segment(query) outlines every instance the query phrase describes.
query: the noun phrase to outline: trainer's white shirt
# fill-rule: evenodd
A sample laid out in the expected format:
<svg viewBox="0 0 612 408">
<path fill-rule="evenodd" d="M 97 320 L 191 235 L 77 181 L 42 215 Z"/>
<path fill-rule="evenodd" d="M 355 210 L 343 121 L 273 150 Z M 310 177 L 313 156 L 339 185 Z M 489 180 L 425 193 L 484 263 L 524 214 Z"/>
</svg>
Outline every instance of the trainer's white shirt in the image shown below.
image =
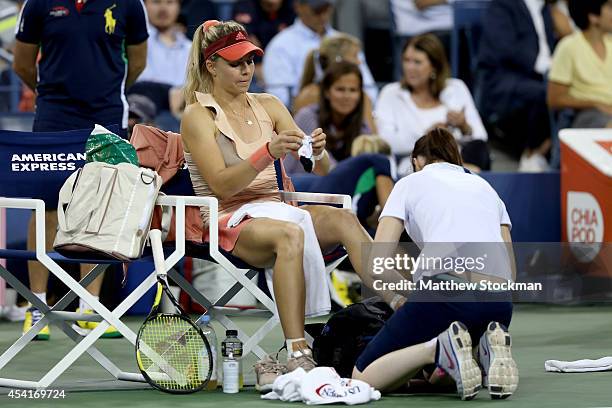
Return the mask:
<svg viewBox="0 0 612 408">
<path fill-rule="evenodd" d="M 422 171 L 413 173 L 401 179 L 395 186 L 387 201 L 380 217 L 394 217 L 403 221 L 407 233 L 417 243 L 441 242 L 446 243 L 479 242 L 483 243 L 496 242 L 503 242 L 500 225 L 512 225 L 504 203 L 493 188 L 480 176 L 465 172 L 465 168 L 444 162 L 428 164 Z"/>
</svg>

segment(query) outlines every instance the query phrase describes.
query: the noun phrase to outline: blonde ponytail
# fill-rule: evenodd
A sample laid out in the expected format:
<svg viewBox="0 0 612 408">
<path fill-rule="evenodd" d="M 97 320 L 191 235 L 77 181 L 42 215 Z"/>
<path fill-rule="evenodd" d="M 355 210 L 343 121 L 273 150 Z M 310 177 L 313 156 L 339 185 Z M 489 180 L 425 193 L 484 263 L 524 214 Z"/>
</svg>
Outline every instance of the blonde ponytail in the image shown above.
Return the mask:
<svg viewBox="0 0 612 408">
<path fill-rule="evenodd" d="M 211 93 L 213 90 L 213 83 L 212 76 L 206 67 L 205 63 L 203 50 L 210 44 L 222 37 L 233 32 L 240 31 L 246 31 L 242 25 L 233 21 L 219 22 L 214 22 L 217 24 L 211 24 L 211 21 L 207 21 L 197 28 L 194 35 L 187 67 L 187 72 L 184 93 L 185 100 L 187 105 L 196 102 L 195 92 Z M 215 55 L 211 59 L 219 58 Z"/>
</svg>

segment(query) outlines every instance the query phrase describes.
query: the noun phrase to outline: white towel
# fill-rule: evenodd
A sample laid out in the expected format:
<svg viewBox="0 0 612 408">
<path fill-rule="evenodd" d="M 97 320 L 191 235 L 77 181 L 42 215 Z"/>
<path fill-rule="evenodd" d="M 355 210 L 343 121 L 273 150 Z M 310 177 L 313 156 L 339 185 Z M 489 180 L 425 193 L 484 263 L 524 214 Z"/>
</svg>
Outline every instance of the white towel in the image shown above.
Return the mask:
<svg viewBox="0 0 612 408">
<path fill-rule="evenodd" d="M 304 246 L 303 265 L 305 280 L 306 295 L 305 312 L 305 317 L 314 317 L 328 314 L 331 308 L 330 294 L 323 256 L 316 236 L 310 213 L 302 209 L 283 203 L 266 202 L 245 204 L 236 211 L 228 222 L 227 227 L 233 227 L 239 224 L 241 220 L 247 216 L 254 218 L 269 218 L 298 224 L 304 232 Z M 272 268 L 266 268 L 266 280 L 271 293 L 274 294 L 272 279 Z"/>
<path fill-rule="evenodd" d="M 262 399 L 287 401 L 292 402 L 302 401 L 300 390 L 301 380 L 306 374 L 305 370 L 299 366 L 298 368 L 291 372 L 280 376 L 275 379 L 272 387 L 273 391 L 261 396 Z"/>
<path fill-rule="evenodd" d="M 341 378 L 332 367 L 317 367 L 307 373 L 301 368 L 277 378 L 273 384 L 273 391 L 260 397 L 264 399 L 274 399 L 293 402 L 301 400 L 308 405 L 316 405 L 342 403 L 349 405 L 363 404 L 380 399 L 382 394 L 365 382 L 358 380 Z"/>
<path fill-rule="evenodd" d="M 608 371 L 612 370 L 612 357 L 605 357 L 595 360 L 586 359 L 574 361 L 547 360 L 545 363 L 545 370 L 548 372 L 571 373 L 589 372 Z"/>
</svg>

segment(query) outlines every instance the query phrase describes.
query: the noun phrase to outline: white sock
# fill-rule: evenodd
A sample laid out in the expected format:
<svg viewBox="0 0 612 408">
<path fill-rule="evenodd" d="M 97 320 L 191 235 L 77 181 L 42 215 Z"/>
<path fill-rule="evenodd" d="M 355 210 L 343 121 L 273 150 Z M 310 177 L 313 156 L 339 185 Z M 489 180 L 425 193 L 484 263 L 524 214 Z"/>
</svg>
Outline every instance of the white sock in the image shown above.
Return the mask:
<svg viewBox="0 0 612 408">
<path fill-rule="evenodd" d="M 36 292 L 32 293 L 42 302 L 46 305 L 47 304 L 46 297 L 46 292 L 38 293 L 34 293 Z"/>
<path fill-rule="evenodd" d="M 287 350 L 289 355 L 296 351 L 297 351 L 301 350 L 295 346 L 295 343 L 304 342 L 306 341 L 305 338 L 299 338 L 295 339 L 286 339 Z"/>
<path fill-rule="evenodd" d="M 80 311 L 88 310 L 92 309 L 92 308 L 85 300 L 81 299 L 79 301 L 79 307 Z M 98 301 L 99 301 L 99 296 L 93 296 L 94 299 Z"/>
</svg>

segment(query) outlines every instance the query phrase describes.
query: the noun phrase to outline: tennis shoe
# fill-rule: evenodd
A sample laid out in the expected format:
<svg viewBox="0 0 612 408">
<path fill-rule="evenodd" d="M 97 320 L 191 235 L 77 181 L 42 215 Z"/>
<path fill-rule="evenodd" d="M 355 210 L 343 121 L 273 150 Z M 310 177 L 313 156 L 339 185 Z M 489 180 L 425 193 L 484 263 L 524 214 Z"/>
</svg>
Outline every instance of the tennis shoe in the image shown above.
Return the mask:
<svg viewBox="0 0 612 408">
<path fill-rule="evenodd" d="M 23 334 L 27 333 L 29 330 L 43 318 L 43 313 L 35 307 L 31 307 L 26 310 L 25 317 L 23 328 Z M 37 333 L 33 340 L 49 340 L 50 336 L 50 330 L 48 325 L 46 325 Z"/>
<path fill-rule="evenodd" d="M 71 326 L 78 334 L 82 336 L 86 336 L 92 331 L 97 328 L 100 322 L 85 321 L 77 321 Z M 123 337 L 121 333 L 113 326 L 109 326 L 101 336 L 101 338 L 119 338 Z M 81 311 L 77 308 L 76 312 L 86 314 L 94 314 L 93 310 L 88 309 Z"/>
<path fill-rule="evenodd" d="M 483 383 L 488 388 L 491 399 L 505 399 L 512 395 L 517 389 L 519 380 L 519 372 L 515 361 L 512 356 L 511 349 L 512 342 L 511 337 L 506 327 L 497 322 L 490 322 L 486 331 L 480 339 L 478 356 L 483 373 Z"/>
<path fill-rule="evenodd" d="M 437 345 L 438 349 L 436 365 L 442 369 L 453 378 L 456 384 L 457 391 L 462 400 L 469 400 L 474 398 L 482 387 L 482 382 L 481 371 L 473 357 L 472 352 L 472 344 L 470 335 L 466 327 L 463 323 L 455 321 L 443 332 L 439 335 Z"/>
</svg>

